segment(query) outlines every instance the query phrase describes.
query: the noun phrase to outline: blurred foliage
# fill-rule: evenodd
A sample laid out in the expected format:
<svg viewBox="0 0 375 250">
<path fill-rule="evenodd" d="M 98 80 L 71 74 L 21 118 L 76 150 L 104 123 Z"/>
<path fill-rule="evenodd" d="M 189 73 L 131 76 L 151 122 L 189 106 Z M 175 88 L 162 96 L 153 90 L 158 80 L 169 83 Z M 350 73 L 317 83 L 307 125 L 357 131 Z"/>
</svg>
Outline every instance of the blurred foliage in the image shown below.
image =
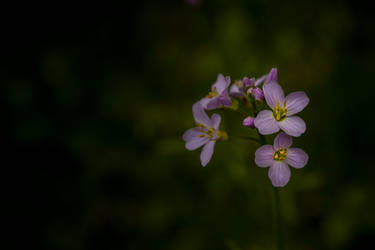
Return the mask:
<svg viewBox="0 0 375 250">
<path fill-rule="evenodd" d="M 273 249 L 272 188 L 265 169 L 254 166 L 254 152 L 257 146 L 251 142 L 239 140 L 230 135 L 251 135 L 254 131 L 241 127 L 241 117 L 235 113 L 223 113 L 223 125 L 231 139 L 227 142 L 217 144 L 212 161 L 204 169 L 199 165 L 199 151 L 187 152 L 181 137 L 184 131 L 193 126 L 191 105 L 206 94 L 219 72 L 239 80 L 243 75 L 260 77 L 274 67 L 279 68 L 279 80 L 286 93 L 298 90 L 306 91 L 312 101 L 301 114 L 309 129 L 302 137 L 294 139 L 294 144 L 304 149 L 310 156 L 309 164 L 303 169 L 292 172 L 291 181 L 281 192 L 284 233 L 287 249 L 361 249 L 371 243 L 375 235 L 374 168 L 372 153 L 374 134 L 373 102 L 374 19 L 371 8 L 357 1 L 226 1 L 200 0 L 195 6 L 181 0 L 161 3 L 154 1 L 109 4 L 105 6 L 91 6 L 101 11 L 92 12 L 84 6 L 61 6 L 61 13 L 54 9 L 40 15 L 40 20 L 24 13 L 24 19 L 15 19 L 6 30 L 6 43 L 1 70 L 6 129 L 5 182 L 12 223 L 8 232 L 24 236 L 39 249 L 196 249 Z M 13 241 L 15 247 L 23 242 Z"/>
</svg>

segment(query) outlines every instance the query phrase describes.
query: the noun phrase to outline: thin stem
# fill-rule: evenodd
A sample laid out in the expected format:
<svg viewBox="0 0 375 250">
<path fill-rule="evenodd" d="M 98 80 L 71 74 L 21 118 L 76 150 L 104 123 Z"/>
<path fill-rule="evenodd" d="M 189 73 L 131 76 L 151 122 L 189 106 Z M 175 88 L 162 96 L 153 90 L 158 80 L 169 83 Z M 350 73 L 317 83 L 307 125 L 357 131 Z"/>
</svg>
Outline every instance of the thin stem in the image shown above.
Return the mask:
<svg viewBox="0 0 375 250">
<path fill-rule="evenodd" d="M 256 102 L 254 98 L 251 98 L 251 102 L 253 109 L 254 117 L 258 116 L 257 115 L 257 113 Z"/>
<path fill-rule="evenodd" d="M 277 250 L 282 250 L 284 249 L 283 245 L 282 232 L 281 224 L 282 224 L 281 220 L 280 205 L 279 192 L 277 187 L 273 187 L 274 193 L 274 198 L 275 216 L 276 230 L 276 234 Z"/>
<path fill-rule="evenodd" d="M 279 191 L 277 187 L 273 187 L 274 197 L 274 211 L 275 223 L 276 227 L 275 230 L 276 236 L 276 240 L 277 250 L 283 250 L 284 248 L 282 234 L 282 225 L 280 208 L 280 204 Z M 264 135 L 262 135 L 258 132 L 260 142 L 263 145 L 267 144 L 267 141 Z"/>
</svg>

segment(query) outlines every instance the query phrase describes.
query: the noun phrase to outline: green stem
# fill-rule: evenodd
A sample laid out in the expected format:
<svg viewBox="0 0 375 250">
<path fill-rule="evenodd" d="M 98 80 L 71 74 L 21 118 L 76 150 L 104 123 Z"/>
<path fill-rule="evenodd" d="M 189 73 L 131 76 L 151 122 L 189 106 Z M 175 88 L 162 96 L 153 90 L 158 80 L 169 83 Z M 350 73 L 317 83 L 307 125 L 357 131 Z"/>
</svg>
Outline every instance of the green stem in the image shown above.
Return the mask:
<svg viewBox="0 0 375 250">
<path fill-rule="evenodd" d="M 280 208 L 280 204 L 279 191 L 277 187 L 273 187 L 274 197 L 274 210 L 275 224 L 276 226 L 275 230 L 276 236 L 276 240 L 277 250 L 283 250 L 284 248 L 283 244 L 282 231 L 282 225 Z M 260 142 L 261 142 L 262 145 L 268 144 L 264 135 L 262 135 L 258 132 Z"/>
<path fill-rule="evenodd" d="M 276 232 L 276 236 L 277 250 L 282 250 L 284 249 L 283 245 L 282 232 L 281 224 L 282 224 L 281 220 L 280 205 L 279 192 L 277 187 L 273 187 L 274 193 L 274 200 L 275 214 Z"/>
<path fill-rule="evenodd" d="M 251 98 L 251 105 L 252 103 L 254 117 L 258 116 L 257 115 L 257 113 L 256 102 L 254 98 Z"/>
</svg>

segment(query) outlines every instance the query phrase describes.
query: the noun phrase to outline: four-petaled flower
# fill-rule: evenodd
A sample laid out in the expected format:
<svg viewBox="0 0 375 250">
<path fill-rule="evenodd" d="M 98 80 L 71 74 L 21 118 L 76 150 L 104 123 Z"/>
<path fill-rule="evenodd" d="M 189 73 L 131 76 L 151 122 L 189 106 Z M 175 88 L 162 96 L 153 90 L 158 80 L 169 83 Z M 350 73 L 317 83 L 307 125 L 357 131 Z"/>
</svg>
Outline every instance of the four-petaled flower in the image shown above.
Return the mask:
<svg viewBox="0 0 375 250">
<path fill-rule="evenodd" d="M 219 74 L 217 78 L 217 81 L 212 85 L 211 90 L 207 96 L 205 98 L 201 99 L 201 103 L 204 109 L 209 110 L 215 109 L 221 106 L 227 106 L 227 107 L 232 105 L 232 102 L 228 94 L 228 88 L 230 84 L 231 81 L 229 76 L 225 77 L 221 74 Z"/>
<path fill-rule="evenodd" d="M 227 135 L 224 131 L 219 130 L 221 119 L 220 115 L 216 114 L 213 114 L 210 119 L 204 110 L 200 102 L 196 102 L 192 108 L 194 117 L 197 127 L 187 130 L 184 134 L 182 139 L 186 142 L 185 146 L 187 150 L 194 150 L 204 145 L 200 157 L 201 162 L 202 166 L 206 166 L 210 160 L 213 154 L 216 141 L 220 139 L 225 139 Z"/>
<path fill-rule="evenodd" d="M 254 123 L 260 134 L 266 135 L 278 132 L 280 129 L 289 135 L 297 137 L 304 133 L 306 129 L 305 122 L 299 117 L 293 115 L 303 110 L 309 104 L 309 99 L 305 93 L 301 91 L 291 93 L 285 99 L 284 93 L 280 85 L 275 80 L 264 84 L 263 89 L 265 99 L 268 105 L 273 110 L 264 110 L 259 113 L 255 119 Z"/>
<path fill-rule="evenodd" d="M 298 148 L 289 148 L 292 144 L 292 137 L 282 132 L 275 137 L 274 141 L 274 145 L 265 145 L 257 149 L 255 153 L 255 163 L 260 167 L 270 167 L 268 175 L 274 187 L 282 187 L 286 185 L 290 179 L 291 173 L 289 165 L 295 168 L 303 168 L 307 163 L 308 159 L 308 155 L 302 150 Z"/>
</svg>

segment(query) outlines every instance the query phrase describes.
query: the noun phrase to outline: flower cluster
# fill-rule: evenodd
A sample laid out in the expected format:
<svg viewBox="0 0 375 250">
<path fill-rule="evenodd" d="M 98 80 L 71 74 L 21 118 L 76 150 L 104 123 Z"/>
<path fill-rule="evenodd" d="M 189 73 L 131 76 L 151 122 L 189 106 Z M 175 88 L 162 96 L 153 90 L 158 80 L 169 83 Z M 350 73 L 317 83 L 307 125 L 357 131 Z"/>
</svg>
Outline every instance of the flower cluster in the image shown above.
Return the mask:
<svg viewBox="0 0 375 250">
<path fill-rule="evenodd" d="M 243 126 L 257 130 L 259 135 L 260 143 L 263 144 L 264 135 L 269 135 L 281 131 L 274 139 L 273 145 L 264 145 L 257 149 L 255 153 L 255 163 L 260 167 L 270 167 L 268 175 L 272 183 L 275 187 L 283 187 L 288 183 L 291 174 L 289 165 L 295 168 L 302 168 L 307 164 L 308 156 L 304 151 L 298 148 L 291 148 L 292 142 L 292 137 L 300 137 L 306 130 L 306 125 L 304 121 L 296 115 L 308 105 L 309 99 L 305 93 L 301 91 L 291 93 L 285 97 L 284 92 L 278 82 L 278 73 L 275 67 L 269 73 L 259 78 L 254 78 L 245 77 L 241 80 L 236 80 L 231 86 L 231 80 L 229 76 L 225 77 L 221 74 L 218 75 L 216 82 L 212 85 L 211 90 L 206 96 L 193 105 L 193 115 L 197 126 L 186 131 L 183 136 L 183 140 L 186 142 L 185 147 L 189 150 L 194 150 L 203 146 L 200 158 L 202 166 L 206 166 L 213 154 L 216 141 L 226 140 L 228 137 L 226 132 L 220 129 L 221 115 L 213 113 L 211 119 L 205 111 L 217 109 L 225 109 L 237 111 L 242 103 L 246 113 L 246 116 L 242 122 Z M 270 109 L 264 109 L 266 103 Z"/>
</svg>

